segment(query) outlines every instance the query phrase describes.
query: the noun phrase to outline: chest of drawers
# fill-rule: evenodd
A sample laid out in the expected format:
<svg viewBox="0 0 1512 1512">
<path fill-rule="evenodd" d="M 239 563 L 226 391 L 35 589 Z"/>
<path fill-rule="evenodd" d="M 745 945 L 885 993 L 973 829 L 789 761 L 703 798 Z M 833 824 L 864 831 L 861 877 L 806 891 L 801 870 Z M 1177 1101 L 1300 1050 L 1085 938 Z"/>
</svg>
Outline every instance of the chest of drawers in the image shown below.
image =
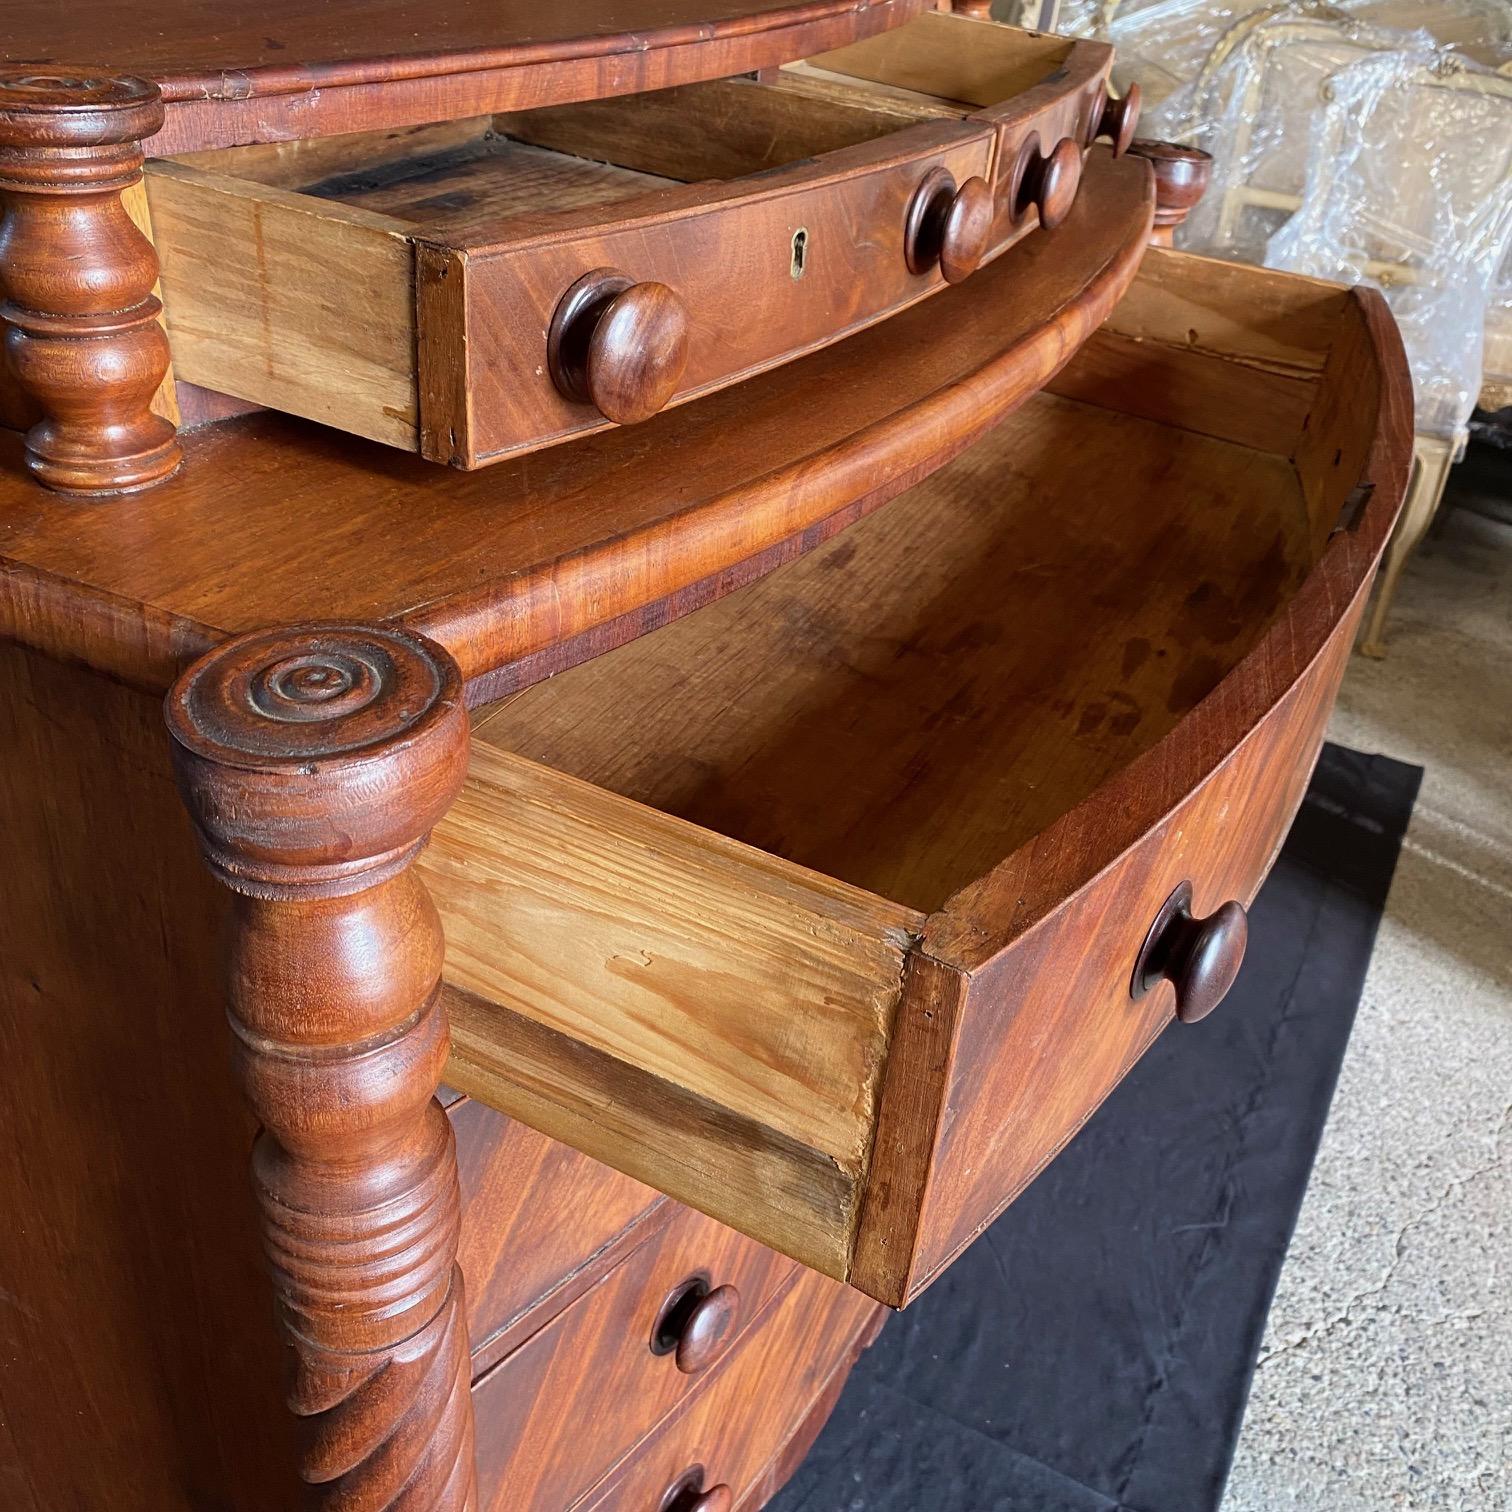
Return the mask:
<svg viewBox="0 0 1512 1512">
<path fill-rule="evenodd" d="M 906 1306 L 1054 1156 L 1160 1031 L 1213 1009 L 1243 958 L 1245 914 L 1301 795 L 1410 457 L 1410 404 L 1397 332 L 1374 295 L 1146 247 L 1189 200 L 1191 159 L 1129 149 L 1138 100 L 1110 94 L 1108 51 L 946 14 L 915 0 L 517 5 L 366 0 L 332 11 L 281 0 L 207 34 L 189 0 L 163 0 L 153 28 L 113 0 L 89 0 L 64 18 L 24 3 L 0 78 L 0 269 L 7 362 L 0 398 L 0 1118 L 0 1501 L 33 1512 L 263 1512 L 306 1504 L 343 1512 L 756 1512 L 798 1462 L 887 1307 Z"/>
</svg>

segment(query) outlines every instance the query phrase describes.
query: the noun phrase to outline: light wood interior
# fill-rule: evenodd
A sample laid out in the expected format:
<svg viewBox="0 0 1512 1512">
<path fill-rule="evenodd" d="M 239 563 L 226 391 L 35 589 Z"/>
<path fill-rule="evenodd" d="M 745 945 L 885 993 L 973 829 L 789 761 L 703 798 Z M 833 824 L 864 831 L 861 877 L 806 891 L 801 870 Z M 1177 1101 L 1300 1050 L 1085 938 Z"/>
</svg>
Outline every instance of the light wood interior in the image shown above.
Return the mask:
<svg viewBox="0 0 1512 1512">
<path fill-rule="evenodd" d="M 666 185 L 667 179 L 514 141 L 489 127 L 470 141 L 386 164 L 335 174 L 306 187 L 305 193 L 426 226 L 457 212 L 500 218 L 606 204 Z"/>
<path fill-rule="evenodd" d="M 1120 308 L 1051 386 L 951 465 L 806 558 L 674 625 L 555 678 L 478 717 L 477 738 L 927 913 L 1036 835 L 1169 731 L 1244 656 L 1313 565 L 1341 508 L 1323 473 L 1358 475 L 1360 458 L 1318 455 L 1308 421 L 1348 388 L 1329 353 L 1350 348 L 1352 306 L 1339 287 L 1153 249 Z"/>
<path fill-rule="evenodd" d="M 453 219 L 476 223 L 612 203 L 673 183 L 741 177 L 892 134 L 918 121 L 958 119 L 968 107 L 912 94 L 896 98 L 854 79 L 781 75 L 764 80 L 733 79 L 422 127 L 198 153 L 174 161 L 188 170 L 228 175 L 443 231 Z"/>
<path fill-rule="evenodd" d="M 996 105 L 1043 82 L 1067 59 L 1073 45 L 1070 39 L 1009 28 L 996 23 L 931 11 L 904 26 L 808 59 L 801 69 L 856 78 L 928 96 L 952 99 L 975 108 Z"/>
<path fill-rule="evenodd" d="M 810 556 L 673 626 L 542 684 L 478 720 L 477 738 L 927 913 L 993 866 L 1163 736 L 1251 647 L 1312 565 L 1310 520 L 1289 459 L 1046 394 L 1025 407 L 954 464 Z"/>
</svg>

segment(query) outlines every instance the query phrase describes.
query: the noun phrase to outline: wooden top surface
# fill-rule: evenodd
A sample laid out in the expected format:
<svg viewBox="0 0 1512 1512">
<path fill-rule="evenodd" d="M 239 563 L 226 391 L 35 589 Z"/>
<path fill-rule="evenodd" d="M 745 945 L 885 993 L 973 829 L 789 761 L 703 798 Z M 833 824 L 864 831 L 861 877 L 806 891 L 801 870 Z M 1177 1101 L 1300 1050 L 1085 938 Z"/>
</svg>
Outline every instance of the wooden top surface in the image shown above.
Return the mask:
<svg viewBox="0 0 1512 1512">
<path fill-rule="evenodd" d="M 895 11 L 902 21 L 921 7 L 892 0 L 262 0 L 256 5 L 233 5 L 221 0 L 69 0 L 7 0 L 0 44 L 0 64 L 68 67 L 95 65 L 153 79 L 169 101 L 212 98 L 235 99 L 329 87 L 579 60 L 771 33 L 792 33 L 792 57 L 802 56 L 804 31 L 822 22 L 873 11 Z"/>
<path fill-rule="evenodd" d="M 19 435 L 0 435 L 0 633 L 159 692 L 197 652 L 230 632 L 304 620 L 400 620 L 442 642 L 457 658 L 476 698 L 500 695 L 675 618 L 805 551 L 945 463 L 1040 387 L 1110 312 L 1136 273 L 1154 204 L 1148 165 L 1093 151 L 1077 208 L 1057 232 L 1034 234 L 966 282 L 819 353 L 649 421 L 468 474 L 307 423 L 265 413 L 186 435 L 184 470 L 167 484 L 131 498 L 82 505 L 45 492 L 23 473 Z"/>
</svg>

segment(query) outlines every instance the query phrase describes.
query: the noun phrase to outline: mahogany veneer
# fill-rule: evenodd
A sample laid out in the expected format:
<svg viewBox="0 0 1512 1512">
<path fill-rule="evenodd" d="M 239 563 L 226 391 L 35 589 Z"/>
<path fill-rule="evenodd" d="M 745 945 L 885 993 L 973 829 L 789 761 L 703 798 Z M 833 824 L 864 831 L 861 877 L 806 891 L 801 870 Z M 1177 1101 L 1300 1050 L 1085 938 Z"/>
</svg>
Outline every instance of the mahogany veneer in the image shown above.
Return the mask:
<svg viewBox="0 0 1512 1512">
<path fill-rule="evenodd" d="M 523 685 L 677 617 L 809 548 L 949 459 L 1039 388 L 1109 314 L 1135 274 L 1155 207 L 1146 169 L 1096 148 L 1089 156 L 1084 191 L 1063 227 L 1022 241 L 962 285 L 820 352 L 632 428 L 615 430 L 464 475 L 279 415 L 251 415 L 184 435 L 185 467 L 157 489 L 93 510 L 65 510 L 23 475 L 18 441 L 0 432 L 0 549 L 13 570 L 0 575 L 0 631 L 159 692 L 190 659 L 231 632 L 309 619 L 398 620 L 438 642 L 459 662 L 472 702 Z M 952 340 L 938 341 L 941 319 L 951 321 Z"/>
<path fill-rule="evenodd" d="M 68 37 L 60 44 L 58 7 L 49 0 L 10 0 L 0 62 L 35 70 L 58 67 L 60 47 L 110 61 L 111 68 L 157 83 L 167 108 L 165 124 L 147 144 L 152 157 L 206 148 L 389 127 L 650 89 L 773 66 L 905 21 L 925 10 L 930 0 L 639 0 L 607 7 L 596 0 L 452 0 L 426 8 L 420 25 L 412 0 L 351 0 L 312 7 L 307 0 L 271 0 L 244 14 L 222 8 L 208 14 L 200 0 L 162 0 L 145 27 L 139 9 L 120 0 L 76 0 L 67 10 Z"/>
</svg>

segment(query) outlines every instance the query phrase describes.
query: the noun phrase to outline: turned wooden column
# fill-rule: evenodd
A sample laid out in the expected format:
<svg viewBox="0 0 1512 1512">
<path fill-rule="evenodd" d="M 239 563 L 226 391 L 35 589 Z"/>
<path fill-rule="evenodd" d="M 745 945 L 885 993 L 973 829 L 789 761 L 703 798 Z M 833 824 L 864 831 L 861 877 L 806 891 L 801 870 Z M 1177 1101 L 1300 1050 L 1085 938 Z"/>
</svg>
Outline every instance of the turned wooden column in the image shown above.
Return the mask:
<svg viewBox="0 0 1512 1512">
<path fill-rule="evenodd" d="M 439 646 L 398 630 L 337 625 L 255 633 L 231 640 L 202 658 L 179 679 L 166 702 L 176 773 L 212 872 L 235 894 L 228 1003 L 238 1072 L 263 1127 L 252 1160 L 275 1288 L 295 1366 L 290 1404 L 309 1430 L 302 1471 L 328 1512 L 463 1512 L 476 1506 L 469 1354 L 458 1252 L 459 1194 L 453 1133 L 435 1094 L 448 1052 L 448 1025 L 438 999 L 444 939 L 438 915 L 412 863 L 464 782 L 469 728 L 456 665 Z"/>
<path fill-rule="evenodd" d="M 162 127 L 164 109 L 157 86 L 139 79 L 98 74 L 74 75 L 11 68 L 0 70 L 0 194 L 5 212 L 0 228 L 0 269 L 7 354 L 19 382 L 44 413 L 27 435 L 27 465 L 42 483 L 63 493 L 90 496 L 130 493 L 166 479 L 179 465 L 180 451 L 173 424 L 149 408 L 169 366 L 169 350 L 154 289 L 159 269 L 155 250 L 129 216 L 120 196 L 142 177 L 142 141 Z"/>
<path fill-rule="evenodd" d="M 1174 230 L 1201 200 L 1209 184 L 1212 167 L 1211 155 L 1200 149 L 1152 140 L 1135 140 L 1129 150 L 1131 155 L 1144 158 L 1151 163 L 1155 177 L 1156 207 L 1149 241 L 1152 245 L 1173 247 Z"/>
</svg>

